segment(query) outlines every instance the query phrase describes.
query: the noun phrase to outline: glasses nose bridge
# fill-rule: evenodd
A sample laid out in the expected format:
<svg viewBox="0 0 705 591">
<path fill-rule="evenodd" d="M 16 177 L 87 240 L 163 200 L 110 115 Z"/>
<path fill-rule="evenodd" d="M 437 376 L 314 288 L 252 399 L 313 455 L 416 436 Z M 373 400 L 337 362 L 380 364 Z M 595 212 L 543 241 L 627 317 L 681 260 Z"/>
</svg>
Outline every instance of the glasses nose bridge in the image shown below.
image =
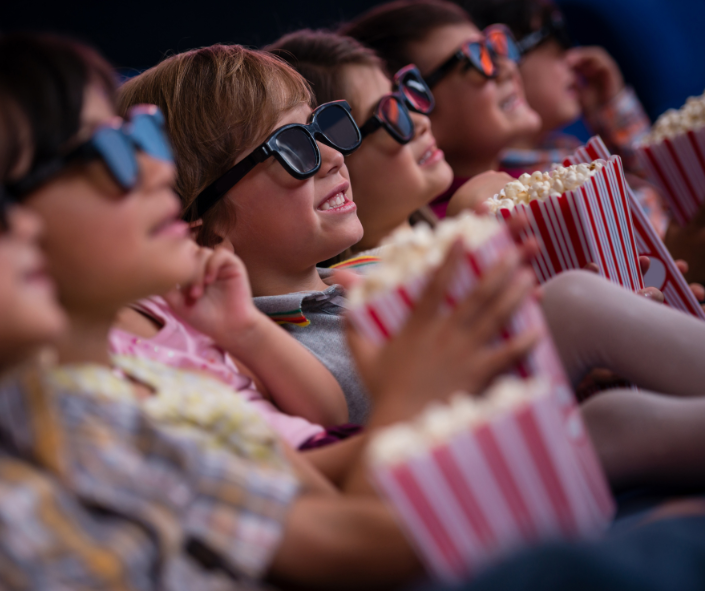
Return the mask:
<svg viewBox="0 0 705 591">
<path fill-rule="evenodd" d="M 516 62 L 510 58 L 505 56 L 498 56 L 496 55 L 494 60 L 496 65 L 496 78 L 502 80 L 514 76 L 518 71 L 518 66 Z"/>
</svg>

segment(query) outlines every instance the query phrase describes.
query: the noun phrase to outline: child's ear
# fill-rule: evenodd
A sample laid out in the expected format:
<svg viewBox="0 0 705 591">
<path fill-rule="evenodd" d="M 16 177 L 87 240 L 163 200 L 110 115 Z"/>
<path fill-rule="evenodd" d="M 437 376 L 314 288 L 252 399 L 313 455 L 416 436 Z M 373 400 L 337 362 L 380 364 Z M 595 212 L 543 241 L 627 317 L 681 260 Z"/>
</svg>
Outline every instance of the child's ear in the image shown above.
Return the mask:
<svg viewBox="0 0 705 591">
<path fill-rule="evenodd" d="M 203 219 L 199 219 L 189 223 L 190 233 L 192 240 L 196 241 L 199 233 L 199 229 L 203 223 Z"/>
<path fill-rule="evenodd" d="M 223 248 L 234 254 L 235 254 L 234 247 L 231 241 L 226 237 L 227 238 L 223 238 L 221 242 L 217 244 L 214 248 L 219 249 Z"/>
<path fill-rule="evenodd" d="M 220 236 L 220 234 L 214 234 L 213 237 L 218 239 L 210 247 L 214 249 L 220 248 L 224 248 L 234 253 L 234 247 L 229 238 Z M 200 219 L 189 223 L 191 234 L 191 238 L 198 243 L 197 239 L 202 225 L 204 220 Z"/>
</svg>

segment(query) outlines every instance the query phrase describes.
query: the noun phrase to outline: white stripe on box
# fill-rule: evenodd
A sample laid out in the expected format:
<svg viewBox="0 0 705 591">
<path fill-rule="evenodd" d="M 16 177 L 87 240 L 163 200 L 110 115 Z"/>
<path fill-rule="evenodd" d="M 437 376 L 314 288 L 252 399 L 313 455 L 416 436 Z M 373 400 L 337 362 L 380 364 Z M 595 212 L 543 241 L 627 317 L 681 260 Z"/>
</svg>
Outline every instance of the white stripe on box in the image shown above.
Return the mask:
<svg viewBox="0 0 705 591">
<path fill-rule="evenodd" d="M 390 500 L 395 512 L 402 516 L 402 529 L 407 531 L 411 534 L 410 539 L 411 544 L 420 550 L 420 557 L 430 571 L 440 578 L 446 580 L 456 580 L 456 572 L 446 559 L 442 552 L 433 541 L 433 537 L 406 494 L 403 487 L 396 479 L 389 469 L 379 468 L 374 470 L 374 479 L 376 483 L 383 491 L 383 496 Z"/>
<path fill-rule="evenodd" d="M 592 531 L 595 526 L 594 501 L 590 501 L 590 494 L 584 483 L 584 475 L 581 475 L 581 466 L 577 463 L 568 443 L 564 419 L 550 397 L 543 397 L 536 400 L 534 407 L 534 414 L 544 440 L 545 446 L 551 456 L 573 514 L 579 532 L 583 533 Z"/>
<path fill-rule="evenodd" d="M 498 544 L 495 550 L 502 551 L 515 546 L 520 537 L 517 525 L 511 516 L 511 512 L 488 464 L 472 433 L 460 433 L 449 442 L 449 449 L 461 471 L 463 479 L 469 488 L 473 491 L 475 499 L 496 539 Z"/>
<path fill-rule="evenodd" d="M 542 479 L 531 455 L 528 451 L 528 445 L 516 422 L 515 412 L 494 420 L 491 428 L 499 447 L 521 493 L 536 528 L 541 538 L 556 536 L 561 533 L 557 515 L 544 488 Z"/>
<path fill-rule="evenodd" d="M 466 565 L 475 563 L 481 550 L 481 544 L 475 535 L 472 524 L 467 521 L 459 502 L 432 456 L 425 455 L 409 462 L 409 467 L 419 488 L 425 495 L 429 505 L 434 508 L 438 519 L 443 525 L 447 534 L 451 538 L 457 552 L 463 559 Z M 462 571 L 456 574 L 463 575 Z"/>
</svg>

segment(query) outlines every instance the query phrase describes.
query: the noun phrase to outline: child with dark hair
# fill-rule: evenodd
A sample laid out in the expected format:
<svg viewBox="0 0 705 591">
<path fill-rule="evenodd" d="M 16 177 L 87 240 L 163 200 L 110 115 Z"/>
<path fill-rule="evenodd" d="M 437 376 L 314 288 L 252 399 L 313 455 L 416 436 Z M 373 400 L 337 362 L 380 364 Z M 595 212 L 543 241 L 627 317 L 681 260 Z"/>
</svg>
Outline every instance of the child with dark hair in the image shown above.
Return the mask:
<svg viewBox="0 0 705 591">
<path fill-rule="evenodd" d="M 573 47 L 560 10 L 551 0 L 474 0 L 470 2 L 459 2 L 470 14 L 479 27 L 485 27 L 495 23 L 503 23 L 511 29 L 522 52 L 519 68 L 528 103 L 541 117 L 542 124 L 540 130 L 519 139 L 502 154 L 501 167 L 517 177 L 520 173 L 547 169 L 555 162 L 560 162 L 581 144 L 577 138 L 561 133 L 560 129 L 583 116 L 592 132 L 601 136 L 612 152 L 621 156 L 628 172 L 640 173 L 633 146 L 650 131 L 650 121 L 633 89 L 625 84 L 619 66 L 602 47 Z M 661 235 L 665 234 L 667 220 L 659 196 L 652 188 L 632 177 L 638 195 L 654 226 Z"/>
<path fill-rule="evenodd" d="M 174 191 L 175 169 L 156 107 L 147 104 L 128 110 L 125 121 L 116 115 L 112 78 L 98 75 L 111 70 L 93 51 L 65 39 L 8 35 L 0 39 L 0 158 L 8 151 L 12 161 L 0 165 L 13 197 L 29 209 L 0 210 L 0 365 L 5 372 L 40 345 L 54 340 L 59 364 L 5 375 L 0 385 L 0 586 L 4 589 L 122 589 L 171 591 L 258 588 L 268 580 L 288 587 L 353 588 L 399 584 L 421 574 L 420 564 L 389 510 L 377 497 L 366 477 L 365 442 L 336 461 L 344 474 L 340 492 L 305 459 L 280 440 L 251 405 L 222 382 L 146 359 L 109 354 L 108 335 L 116 313 L 131 302 L 182 285 L 183 310 L 194 314 L 223 300 L 251 307 L 252 301 L 235 288 L 247 280 L 231 252 L 213 254 L 214 268 L 204 274 Z M 367 361 L 368 383 L 376 398 L 369 431 L 415 416 L 430 400 L 448 398 L 456 389 L 478 391 L 495 373 L 461 352 L 482 350 L 499 370 L 531 346 L 536 335 L 526 334 L 502 364 L 502 352 L 471 330 L 475 316 L 491 322 L 494 335 L 532 287 L 521 257 L 500 263 L 479 289 L 449 315 L 438 314 L 461 252 L 458 244 L 438 273 L 406 330 Z M 58 309 L 37 248 L 41 218 L 45 228 L 41 239 L 64 311 Z M 270 66 L 274 58 L 253 52 L 252 60 Z M 11 67 L 14 61 L 27 69 L 23 77 Z M 222 313 L 219 327 L 233 320 Z M 276 62 L 291 78 L 299 75 Z"/>
</svg>

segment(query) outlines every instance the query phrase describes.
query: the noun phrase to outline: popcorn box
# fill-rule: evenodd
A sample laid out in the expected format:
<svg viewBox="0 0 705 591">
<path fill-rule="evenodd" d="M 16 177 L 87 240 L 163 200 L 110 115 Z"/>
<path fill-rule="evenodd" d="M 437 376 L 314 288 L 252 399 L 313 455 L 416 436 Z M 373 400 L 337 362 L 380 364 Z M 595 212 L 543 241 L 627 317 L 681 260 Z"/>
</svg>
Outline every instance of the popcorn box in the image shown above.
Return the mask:
<svg viewBox="0 0 705 591">
<path fill-rule="evenodd" d="M 348 317 L 357 330 L 373 342 L 381 344 L 401 329 L 428 282 L 429 273 L 411 279 L 397 287 L 377 295 L 363 305 L 352 307 L 347 311 Z M 526 359 L 518 363 L 514 371 L 520 377 L 543 375 L 551 378 L 572 396 L 560 360 L 549 336 L 541 310 L 534 298 L 529 297 L 516 312 L 502 332 L 501 338 L 508 339 L 530 328 L 537 328 L 545 335 Z M 501 225 L 496 232 L 477 248 L 467 251 L 455 275 L 446 298 L 449 306 L 462 299 L 472 290 L 485 272 L 503 258 L 508 250 L 517 248 L 506 227 Z"/>
<path fill-rule="evenodd" d="M 382 497 L 388 501 L 427 569 L 435 577 L 452 582 L 465 578 L 519 547 L 547 539 L 589 537 L 601 534 L 614 515 L 615 505 L 578 412 L 573 412 L 568 430 L 548 382 L 539 381 L 524 401 L 483 421 L 452 434 L 444 440 L 412 453 L 398 461 L 380 461 L 374 458 L 384 432 L 370 446 L 372 479 Z M 588 464 L 583 461 L 586 448 L 594 461 Z"/>
<path fill-rule="evenodd" d="M 705 126 L 695 131 L 685 131 L 672 138 L 666 138 L 654 144 L 637 146 L 637 155 L 649 178 L 660 190 L 668 202 L 675 220 L 681 225 L 685 225 L 696 213 L 705 199 Z"/>
<path fill-rule="evenodd" d="M 632 218 L 637 249 L 639 255 L 648 256 L 651 261 L 651 268 L 644 278 L 645 285 L 655 287 L 663 292 L 666 305 L 690 314 L 705 321 L 705 314 L 689 287 L 685 279 L 636 198 L 627 183 L 626 187 L 629 207 Z M 589 140 L 587 144 L 577 150 L 575 154 L 565 160 L 564 165 L 575 164 L 580 162 L 587 163 L 600 159 L 608 160 L 611 154 L 600 137 L 596 136 Z"/>
<path fill-rule="evenodd" d="M 517 204 L 513 210 L 501 209 L 496 214 L 501 219 L 508 219 L 517 212 L 523 212 L 528 217 L 530 224 L 526 234 L 537 238 L 541 251 L 532 263 L 538 279 L 542 283 L 564 271 L 572 269 L 582 269 L 590 262 L 598 264 L 600 274 L 613 282 L 635 291 L 644 287 L 640 270 L 633 226 L 627 200 L 627 186 L 620 158 L 613 156 L 606 161 L 601 169 L 580 187 L 557 197 Z"/>
</svg>

